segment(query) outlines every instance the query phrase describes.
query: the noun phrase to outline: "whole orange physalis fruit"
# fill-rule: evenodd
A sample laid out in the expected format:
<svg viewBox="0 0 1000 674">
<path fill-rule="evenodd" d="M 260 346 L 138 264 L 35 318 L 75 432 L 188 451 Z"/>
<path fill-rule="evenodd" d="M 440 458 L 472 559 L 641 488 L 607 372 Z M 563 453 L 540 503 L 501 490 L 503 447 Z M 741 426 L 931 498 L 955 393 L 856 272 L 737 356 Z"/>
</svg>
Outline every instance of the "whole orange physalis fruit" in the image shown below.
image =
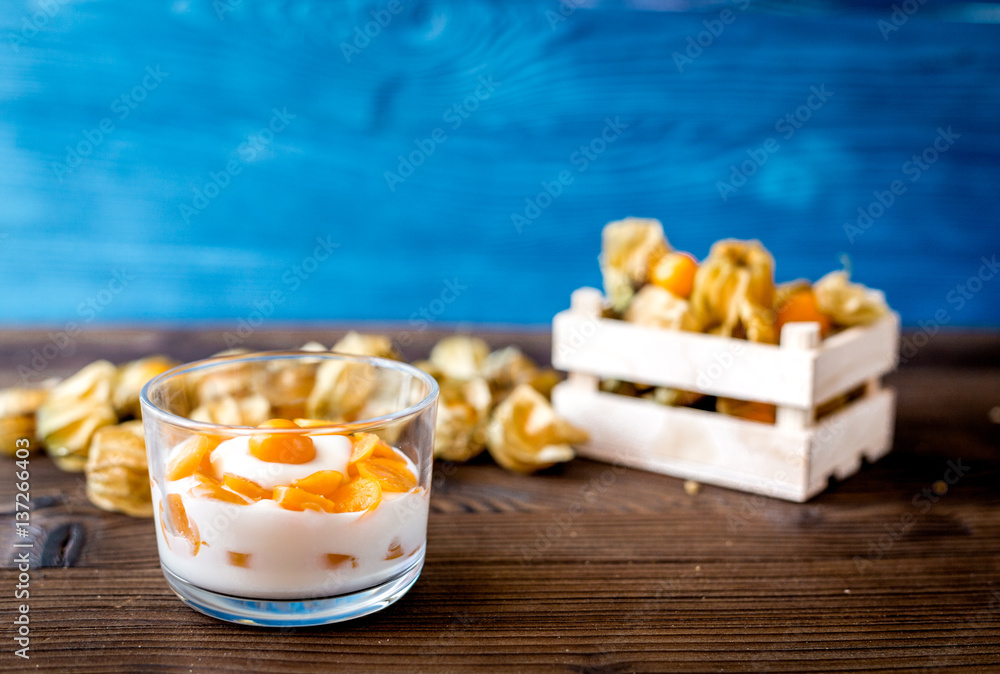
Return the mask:
<svg viewBox="0 0 1000 674">
<path fill-rule="evenodd" d="M 249 443 L 249 451 L 251 455 L 265 462 L 292 464 L 302 464 L 313 460 L 316 456 L 315 446 L 311 437 L 301 434 L 277 434 L 259 433 L 251 436 Z M 290 429 L 301 428 L 291 421 L 284 419 L 272 419 L 260 424 L 257 428 L 266 429 Z"/>
<path fill-rule="evenodd" d="M 650 278 L 652 283 L 669 291 L 680 299 L 688 299 L 692 291 L 695 274 L 698 268 L 698 263 L 692 256 L 686 253 L 674 251 L 666 254 L 652 267 Z"/>
<path fill-rule="evenodd" d="M 811 287 L 804 287 L 794 292 L 786 298 L 782 304 L 777 307 L 776 320 L 776 325 L 779 336 L 782 327 L 787 323 L 796 322 L 819 322 L 821 335 L 824 339 L 830 332 L 832 326 L 830 317 L 819 311 L 815 295 Z"/>
</svg>

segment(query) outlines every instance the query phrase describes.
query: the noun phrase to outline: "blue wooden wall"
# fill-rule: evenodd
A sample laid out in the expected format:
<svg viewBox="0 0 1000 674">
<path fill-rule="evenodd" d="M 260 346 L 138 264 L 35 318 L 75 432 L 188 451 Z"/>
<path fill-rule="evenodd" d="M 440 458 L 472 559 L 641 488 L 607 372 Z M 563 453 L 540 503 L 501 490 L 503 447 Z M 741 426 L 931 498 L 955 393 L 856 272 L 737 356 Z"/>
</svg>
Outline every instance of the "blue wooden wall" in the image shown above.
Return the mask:
<svg viewBox="0 0 1000 674">
<path fill-rule="evenodd" d="M 891 4 L 634 2 L 463 0 L 291 1 L 216 0 L 130 1 L 12 0 L 0 4 L 0 325 L 220 320 L 228 324 L 264 313 L 271 320 L 344 319 L 542 324 L 567 305 L 572 288 L 600 283 L 596 259 L 602 224 L 630 214 L 660 218 L 673 245 L 703 257 L 712 241 L 725 237 L 760 238 L 776 255 L 778 280 L 821 276 L 849 256 L 857 279 L 883 289 L 909 326 L 946 316 L 950 326 L 1000 326 L 1000 287 L 986 263 L 1000 255 L 1000 5 L 911 1 L 894 16 Z"/>
</svg>

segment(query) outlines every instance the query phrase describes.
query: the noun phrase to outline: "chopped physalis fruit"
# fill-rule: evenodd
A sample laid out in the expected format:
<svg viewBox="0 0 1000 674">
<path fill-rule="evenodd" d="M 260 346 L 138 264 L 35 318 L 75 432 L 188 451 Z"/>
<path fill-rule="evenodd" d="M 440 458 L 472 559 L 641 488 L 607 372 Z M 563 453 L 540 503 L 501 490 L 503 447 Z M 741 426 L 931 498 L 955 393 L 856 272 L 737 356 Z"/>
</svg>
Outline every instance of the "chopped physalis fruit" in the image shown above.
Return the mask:
<svg viewBox="0 0 1000 674">
<path fill-rule="evenodd" d="M 340 472 L 333 470 L 322 470 L 300 479 L 293 482 L 292 486 L 326 498 L 331 498 L 343 481 L 343 476 Z"/>
<path fill-rule="evenodd" d="M 819 310 L 814 291 L 808 287 L 803 287 L 791 293 L 777 308 L 776 317 L 777 330 L 780 336 L 781 329 L 786 323 L 797 322 L 815 322 L 820 324 L 821 337 L 825 338 L 829 334 L 831 327 L 831 318 Z"/>
<path fill-rule="evenodd" d="M 360 477 L 377 481 L 383 491 L 396 492 L 406 492 L 416 486 L 416 478 L 406 465 L 400 462 L 379 457 L 371 457 L 356 464 Z"/>
<path fill-rule="evenodd" d="M 357 563 L 356 558 L 350 555 L 331 553 L 327 553 L 326 558 L 328 568 L 334 569 L 340 567 L 350 561 L 351 568 L 357 568 Z"/>
<path fill-rule="evenodd" d="M 210 472 L 209 454 L 220 444 L 220 439 L 202 435 L 192 435 L 179 446 L 168 463 L 166 476 L 168 480 L 178 480 L 190 476 L 205 462 Z"/>
<path fill-rule="evenodd" d="M 213 478 L 202 473 L 196 473 L 194 476 L 197 482 L 190 490 L 191 495 L 199 498 L 203 498 L 221 501 L 238 505 L 247 505 L 252 499 L 234 491 L 224 488 L 222 484 Z"/>
<path fill-rule="evenodd" d="M 228 553 L 229 563 L 234 566 L 245 568 L 248 566 L 251 555 L 250 553 L 242 553 L 229 551 Z"/>
<path fill-rule="evenodd" d="M 392 540 L 389 547 L 388 547 L 385 559 L 388 560 L 396 559 L 403 556 L 403 551 L 401 543 L 398 538 Z"/>
<path fill-rule="evenodd" d="M 329 500 L 333 503 L 334 508 L 333 512 L 343 513 L 348 512 L 359 512 L 375 508 L 382 499 L 382 490 L 378 481 L 362 477 L 343 484 L 332 494 Z"/>
<path fill-rule="evenodd" d="M 223 485 L 224 487 L 253 501 L 259 501 L 263 499 L 269 499 L 272 494 L 272 490 L 265 488 L 253 481 L 227 472 L 223 477 Z"/>
<path fill-rule="evenodd" d="M 370 433 L 354 433 L 351 437 L 353 443 L 349 463 L 354 463 L 366 459 L 372 455 L 377 445 L 383 441 L 375 435 Z"/>
<path fill-rule="evenodd" d="M 165 516 L 163 520 L 163 525 L 166 530 L 173 535 L 187 539 L 194 546 L 193 555 L 197 555 L 200 549 L 200 538 L 196 524 L 188 517 L 180 494 L 172 493 L 167 496 L 165 513 L 161 512 L 161 516 Z"/>
<path fill-rule="evenodd" d="M 262 433 L 252 435 L 249 442 L 249 448 L 250 454 L 262 461 L 274 463 L 300 464 L 312 461 L 316 456 L 315 446 L 312 439 L 306 435 L 298 434 L 271 434 Z M 258 428 L 288 429 L 299 428 L 294 422 L 284 419 L 272 419 L 259 425 Z"/>
<path fill-rule="evenodd" d="M 311 510 L 321 512 L 344 512 L 336 510 L 333 502 L 324 497 L 296 487 L 284 486 L 277 486 L 273 492 L 273 499 L 282 507 L 289 510 L 298 511 Z"/>
<path fill-rule="evenodd" d="M 690 296 L 693 286 L 695 274 L 698 267 L 697 261 L 687 253 L 675 252 L 668 252 L 652 267 L 650 282 L 670 292 L 679 298 L 686 299 Z"/>
</svg>

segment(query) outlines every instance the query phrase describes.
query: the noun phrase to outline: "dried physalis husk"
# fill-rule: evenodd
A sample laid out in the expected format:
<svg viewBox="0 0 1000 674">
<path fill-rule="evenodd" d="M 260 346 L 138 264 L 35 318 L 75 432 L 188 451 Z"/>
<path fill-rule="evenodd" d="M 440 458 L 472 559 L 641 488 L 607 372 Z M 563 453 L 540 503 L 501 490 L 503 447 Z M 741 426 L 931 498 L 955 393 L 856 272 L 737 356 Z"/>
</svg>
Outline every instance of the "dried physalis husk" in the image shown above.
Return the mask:
<svg viewBox="0 0 1000 674">
<path fill-rule="evenodd" d="M 466 461 L 481 453 L 485 445 L 485 427 L 492 402 L 492 397 L 489 385 L 481 376 L 466 380 L 445 380 L 440 384 L 441 391 L 435 426 L 434 457 L 450 461 Z"/>
<path fill-rule="evenodd" d="M 703 261 L 695 275 L 694 284 L 690 299 L 692 313 L 703 329 L 713 334 L 741 337 L 757 342 L 777 343 L 772 306 L 774 291 L 772 255 L 758 242 L 728 240 L 715 243 L 708 257 Z"/>
<path fill-rule="evenodd" d="M 306 416 L 313 419 L 320 419 L 338 423 L 357 420 L 361 410 L 374 391 L 378 380 L 378 370 L 368 363 L 352 361 L 330 360 L 323 363 L 317 370 L 315 384 L 306 403 Z"/>
<path fill-rule="evenodd" d="M 214 399 L 202 404 L 190 413 L 189 417 L 194 421 L 231 426 L 246 426 L 255 427 L 271 418 L 271 402 L 264 396 L 259 393 L 238 398 L 232 396 Z"/>
<path fill-rule="evenodd" d="M 119 417 L 130 417 L 139 418 L 141 414 L 139 395 L 142 388 L 149 380 L 179 364 L 179 363 L 165 356 L 155 355 L 149 357 L 129 362 L 118 367 L 112 394 L 112 403 Z"/>
<path fill-rule="evenodd" d="M 289 419 L 306 417 L 306 402 L 316 381 L 316 373 L 321 363 L 321 359 L 300 358 L 298 359 L 276 359 L 268 362 L 263 373 L 263 383 L 259 388 L 270 402 L 274 412 L 263 420 L 274 417 Z M 326 348 L 318 342 L 310 341 L 300 347 L 298 351 L 313 352 L 325 352 Z"/>
<path fill-rule="evenodd" d="M 842 327 L 869 324 L 889 313 L 889 308 L 882 292 L 868 288 L 864 285 L 850 282 L 847 271 L 835 271 L 828 274 L 815 283 L 813 287 L 818 309 L 823 313 L 831 317 L 835 324 Z"/>
<path fill-rule="evenodd" d="M 557 463 L 571 460 L 575 456 L 571 444 L 587 442 L 588 434 L 556 416 L 547 400 L 531 386 L 523 384 L 516 388 L 494 411 L 486 431 L 487 447 L 492 457 L 504 468 L 523 473 L 528 473 L 549 467 Z"/>
<path fill-rule="evenodd" d="M 412 365 L 432 376 L 439 383 L 447 378 L 442 370 L 436 365 L 429 360 L 419 360 L 413 362 Z"/>
<path fill-rule="evenodd" d="M 0 390 L 0 455 L 14 456 L 18 447 L 18 440 L 29 439 L 29 446 L 24 449 L 34 450 L 39 444 L 30 442 L 34 438 L 36 430 L 35 415 L 38 408 L 44 401 L 56 380 L 50 380 L 39 386 L 27 387 L 14 387 Z"/>
<path fill-rule="evenodd" d="M 620 314 L 624 311 L 632 300 L 635 291 L 649 280 L 650 270 L 670 249 L 660 221 L 653 219 L 628 218 L 608 223 L 602 230 L 602 248 L 600 263 L 605 292 L 612 309 Z"/>
<path fill-rule="evenodd" d="M 556 385 L 562 381 L 562 376 L 555 370 L 551 368 L 547 368 L 540 371 L 530 380 L 527 383 L 546 398 L 551 399 L 552 390 Z"/>
<path fill-rule="evenodd" d="M 0 418 L 0 455 L 14 457 L 19 447 L 18 440 L 29 439 L 29 444 L 24 449 L 32 450 L 37 448 L 37 443 L 30 442 L 34 437 L 36 430 L 34 415 L 24 415 L 26 416 L 8 417 Z"/>
<path fill-rule="evenodd" d="M 92 363 L 53 388 L 37 412 L 37 435 L 58 467 L 64 470 L 78 472 L 84 469 L 92 435 L 100 427 L 117 423 L 117 417 L 111 403 L 112 387 L 117 370 L 110 362 L 102 360 Z"/>
<path fill-rule="evenodd" d="M 482 366 L 490 353 L 489 347 L 484 340 L 466 335 L 454 335 L 442 339 L 433 348 L 430 354 L 430 361 L 443 372 L 446 377 L 457 379 L 469 379 L 480 374 Z"/>
<path fill-rule="evenodd" d="M 638 291 L 627 308 L 624 316 L 625 320 L 644 326 L 700 332 L 701 327 L 691 311 L 689 302 L 658 286 L 650 284 L 645 286 Z"/>
<path fill-rule="evenodd" d="M 213 400 L 228 397 L 243 397 L 254 392 L 253 368 L 248 362 L 235 362 L 227 364 L 215 366 L 204 371 L 194 370 L 187 377 L 193 398 L 197 405 L 201 405 Z M 246 349 L 229 349 L 213 355 L 213 358 L 246 354 L 250 351 Z"/>
<path fill-rule="evenodd" d="M 521 383 L 529 382 L 538 375 L 539 369 L 536 363 L 516 346 L 510 346 L 496 350 L 485 358 L 480 367 L 481 375 L 496 389 L 501 390 L 510 389 Z"/>
<path fill-rule="evenodd" d="M 102 427 L 94 434 L 88 459 L 85 467 L 87 496 L 91 503 L 104 510 L 119 512 L 138 517 L 151 517 L 153 513 L 142 422 L 137 419 L 119 425 Z"/>
<path fill-rule="evenodd" d="M 398 360 L 400 356 L 387 335 L 365 334 L 350 331 L 330 349 L 334 352 L 362 356 L 386 358 Z"/>
<path fill-rule="evenodd" d="M 315 384 L 306 404 L 306 414 L 309 418 L 326 420 L 337 423 L 353 421 L 363 417 L 366 404 L 378 387 L 379 381 L 378 369 L 367 363 L 350 361 L 329 360 L 322 363 L 317 371 Z M 350 332 L 333 346 L 332 351 L 352 355 L 398 359 L 398 355 L 389 337 L 382 335 L 372 335 Z"/>
<path fill-rule="evenodd" d="M 508 346 L 492 352 L 484 361 L 480 368 L 482 375 L 489 383 L 494 396 L 494 404 L 498 403 L 516 387 L 521 384 L 528 384 L 547 398 L 551 398 L 551 391 L 562 379 L 558 372 L 550 368 L 541 368 L 528 356 L 515 346 Z"/>
</svg>

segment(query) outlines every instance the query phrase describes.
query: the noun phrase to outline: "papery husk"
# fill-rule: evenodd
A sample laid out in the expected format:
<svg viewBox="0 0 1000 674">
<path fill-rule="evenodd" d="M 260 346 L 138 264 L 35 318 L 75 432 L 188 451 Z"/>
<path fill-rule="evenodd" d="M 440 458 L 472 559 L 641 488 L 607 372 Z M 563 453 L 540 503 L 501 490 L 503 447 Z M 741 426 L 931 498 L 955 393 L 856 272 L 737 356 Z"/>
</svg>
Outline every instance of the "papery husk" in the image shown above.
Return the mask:
<svg viewBox="0 0 1000 674">
<path fill-rule="evenodd" d="M 480 454 L 485 446 L 485 428 L 492 403 L 492 397 L 489 384 L 483 377 L 475 377 L 468 380 L 447 380 L 441 383 L 441 391 L 435 427 L 434 456 L 444 460 L 460 462 L 466 461 Z"/>
<path fill-rule="evenodd" d="M 484 340 L 466 335 L 453 335 L 442 339 L 432 349 L 429 359 L 446 377 L 457 379 L 470 379 L 480 374 L 483 365 L 490 353 L 489 347 Z"/>
<path fill-rule="evenodd" d="M 122 424 L 100 428 L 94 434 L 86 466 L 86 493 L 91 503 L 104 510 L 122 512 L 135 517 L 152 517 L 153 510 L 142 422 L 134 420 Z"/>
<path fill-rule="evenodd" d="M 317 370 L 315 385 L 306 402 L 306 416 L 338 423 L 350 422 L 367 417 L 362 411 L 369 399 L 376 390 L 379 382 L 378 370 L 366 362 L 329 360 L 322 363 Z M 398 354 L 387 336 L 362 334 L 351 331 L 334 345 L 332 351 L 349 355 L 398 359 Z"/>
<path fill-rule="evenodd" d="M 515 388 L 511 393 L 494 411 L 486 430 L 487 449 L 498 464 L 507 469 L 523 473 L 529 473 L 550 467 L 557 463 L 571 460 L 575 456 L 571 445 L 588 441 L 588 434 L 556 416 L 549 402 L 530 385 L 522 384 Z"/>
<path fill-rule="evenodd" d="M 103 360 L 92 363 L 53 388 L 37 411 L 37 435 L 42 441 L 47 452 L 59 468 L 68 471 L 78 472 L 84 469 L 92 436 L 98 428 L 117 423 L 118 419 L 111 402 L 112 389 L 117 370 L 110 362 Z"/>
<path fill-rule="evenodd" d="M 141 414 L 139 395 L 142 388 L 147 382 L 156 376 L 180 364 L 164 355 L 155 355 L 119 365 L 117 369 L 112 396 L 112 404 L 119 417 L 127 417 L 140 418 Z"/>
<path fill-rule="evenodd" d="M 658 286 L 649 284 L 643 287 L 635 294 L 624 315 L 625 320 L 640 325 L 652 327 L 700 332 L 701 326 L 691 310 L 689 302 Z"/>
<path fill-rule="evenodd" d="M 481 364 L 480 371 L 494 390 L 505 390 L 510 389 L 521 383 L 529 382 L 539 374 L 539 366 L 519 348 L 515 346 L 509 346 L 497 350 L 489 354 Z"/>
<path fill-rule="evenodd" d="M 13 387 L 0 390 L 0 418 L 8 418 L 34 415 L 48 396 L 50 391 L 59 382 L 54 379 L 50 379 L 37 386 Z"/>
<path fill-rule="evenodd" d="M 778 337 L 774 324 L 775 315 L 772 309 L 774 293 L 773 269 L 774 265 L 772 255 L 757 241 L 726 240 L 714 244 L 708 257 L 701 263 L 696 274 L 690 300 L 691 310 L 697 322 L 709 333 L 733 337 L 744 337 L 750 341 L 777 344 Z"/>
<path fill-rule="evenodd" d="M 400 360 L 400 355 L 393 345 L 391 338 L 385 335 L 359 333 L 352 331 L 347 334 L 330 349 L 334 352 L 362 356 L 386 358 L 396 360 Z"/>
<path fill-rule="evenodd" d="M 306 404 L 315 384 L 317 371 L 321 363 L 320 359 L 301 358 L 292 360 L 281 359 L 270 361 L 264 366 L 263 383 L 259 388 L 272 406 L 271 417 L 289 419 L 305 417 L 306 413 Z M 298 351 L 314 352 L 318 353 L 325 352 L 326 348 L 318 342 L 310 341 L 300 347 Z"/>
<path fill-rule="evenodd" d="M 14 457 L 19 449 L 25 449 L 29 451 L 37 451 L 41 445 L 33 441 L 35 437 L 36 427 L 34 415 L 21 415 L 4 417 L 0 418 L 0 455 Z M 26 447 L 23 442 L 18 447 L 18 440 L 29 440 Z"/>
<path fill-rule="evenodd" d="M 254 393 L 253 368 L 249 363 L 243 362 L 215 366 L 205 371 L 192 371 L 186 377 L 193 406 L 199 406 L 214 400 L 230 397 L 243 397 Z M 249 354 L 249 349 L 236 348 L 222 351 L 213 355 L 212 358 Z"/>
<path fill-rule="evenodd" d="M 436 365 L 429 360 L 419 360 L 413 362 L 412 365 L 432 376 L 436 381 L 440 382 L 447 378 L 442 370 Z"/>
<path fill-rule="evenodd" d="M 612 310 L 620 314 L 626 310 L 636 291 L 648 281 L 651 269 L 670 249 L 661 224 L 657 219 L 630 218 L 611 222 L 603 227 L 600 264 L 605 294 Z"/>
<path fill-rule="evenodd" d="M 813 288 L 818 308 L 821 312 L 831 317 L 834 324 L 840 327 L 848 327 L 869 324 L 888 314 L 890 310 L 884 295 L 881 291 L 870 289 L 861 284 L 850 282 L 848 272 L 840 270 L 829 273 L 814 284 Z"/>
<path fill-rule="evenodd" d="M 260 394 L 254 394 L 237 398 L 230 396 L 211 400 L 192 410 L 188 417 L 195 421 L 230 426 L 244 426 L 255 427 L 272 417 L 272 405 L 266 397 Z"/>
<path fill-rule="evenodd" d="M 540 371 L 526 383 L 527 383 L 547 399 L 551 400 L 552 389 L 562 381 L 562 376 L 555 370 L 551 368 L 547 368 Z"/>
<path fill-rule="evenodd" d="M 38 386 L 22 387 L 13 387 L 0 390 L 0 455 L 14 456 L 19 448 L 34 451 L 41 448 L 40 443 L 34 442 L 36 431 L 35 413 L 47 397 L 52 387 L 58 382 L 54 379 L 50 379 Z M 18 448 L 18 440 L 28 440 L 27 446 L 22 446 Z"/>
<path fill-rule="evenodd" d="M 309 418 L 325 420 L 340 423 L 358 420 L 361 410 L 375 389 L 378 381 L 378 370 L 368 363 L 352 361 L 325 361 L 317 371 L 316 382 L 306 404 L 306 413 Z"/>
</svg>

